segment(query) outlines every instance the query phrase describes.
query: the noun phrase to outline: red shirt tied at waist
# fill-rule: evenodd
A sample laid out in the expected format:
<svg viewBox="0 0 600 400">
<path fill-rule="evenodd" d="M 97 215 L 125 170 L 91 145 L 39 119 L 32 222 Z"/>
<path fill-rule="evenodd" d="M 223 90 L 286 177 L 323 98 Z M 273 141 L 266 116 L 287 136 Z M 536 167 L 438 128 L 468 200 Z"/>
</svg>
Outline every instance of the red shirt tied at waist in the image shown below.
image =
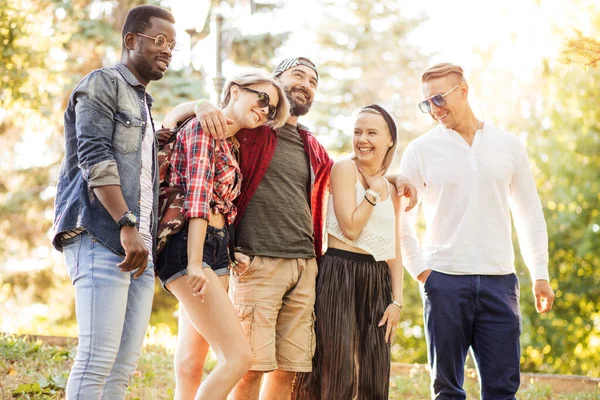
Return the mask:
<svg viewBox="0 0 600 400">
<path fill-rule="evenodd" d="M 277 133 L 266 125 L 255 129 L 241 129 L 236 136 L 240 144 L 240 151 L 239 164 L 243 178 L 240 195 L 235 201 L 238 213 L 236 225 L 243 215 L 251 199 L 263 178 L 271 162 L 277 143 Z M 298 129 L 304 144 L 304 148 L 310 162 L 310 184 L 306 189 L 310 199 L 313 223 L 315 252 L 318 259 L 322 254 L 326 200 L 328 188 L 330 172 L 333 162 L 329 157 L 325 149 L 309 131 L 303 126 L 298 123 Z"/>
<path fill-rule="evenodd" d="M 242 179 L 239 167 L 234 155 L 234 144 L 229 140 L 215 140 L 201 129 L 200 123 L 194 118 L 178 135 L 170 160 L 171 167 L 166 180 L 170 186 L 178 186 L 185 192 L 185 200 L 183 204 L 183 213 L 187 219 L 196 218 L 210 219 L 210 209 L 226 215 L 229 224 L 233 223 L 238 212 L 232 202 L 239 195 Z"/>
</svg>

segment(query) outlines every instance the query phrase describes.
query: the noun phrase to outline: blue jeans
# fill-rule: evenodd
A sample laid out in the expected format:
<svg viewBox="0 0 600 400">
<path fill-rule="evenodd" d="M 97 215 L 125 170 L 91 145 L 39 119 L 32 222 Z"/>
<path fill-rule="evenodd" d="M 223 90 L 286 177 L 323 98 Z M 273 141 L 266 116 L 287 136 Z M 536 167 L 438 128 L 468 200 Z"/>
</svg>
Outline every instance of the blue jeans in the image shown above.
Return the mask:
<svg viewBox="0 0 600 400">
<path fill-rule="evenodd" d="M 437 400 L 466 399 L 466 395 L 462 387 L 464 380 L 464 366 L 468 349 L 472 348 L 480 379 L 482 400 L 513 400 L 520 384 L 520 346 L 521 318 L 519 304 L 519 283 L 516 274 L 502 275 L 450 275 L 433 271 L 424 284 L 420 285 L 423 299 L 425 327 L 429 362 L 431 370 L 432 398 Z"/>
<path fill-rule="evenodd" d="M 76 314 L 79 331 L 79 340 L 76 357 L 70 373 L 66 391 L 66 399 L 112 399 L 124 399 L 129 382 L 138 361 L 150 317 L 154 290 L 154 273 L 152 263 L 138 279 L 133 279 L 133 272 L 122 272 L 116 265 L 124 259 L 110 251 L 85 232 L 63 242 L 63 250 L 68 273 L 75 289 Z"/>
</svg>

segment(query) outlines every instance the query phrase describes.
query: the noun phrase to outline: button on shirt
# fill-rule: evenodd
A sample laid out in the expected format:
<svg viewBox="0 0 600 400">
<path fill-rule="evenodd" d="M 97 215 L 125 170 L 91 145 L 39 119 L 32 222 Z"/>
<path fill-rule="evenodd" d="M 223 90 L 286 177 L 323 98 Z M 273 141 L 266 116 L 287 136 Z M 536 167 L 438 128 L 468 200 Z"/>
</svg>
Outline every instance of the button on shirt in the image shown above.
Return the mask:
<svg viewBox="0 0 600 400">
<path fill-rule="evenodd" d="M 401 231 L 402 254 L 405 266 L 414 278 L 427 269 L 458 275 L 471 274 L 500 275 L 514 272 L 514 251 L 511 238 L 511 211 L 515 224 L 522 253 L 533 280 L 548 279 L 548 239 L 546 225 L 525 147 L 517 136 L 486 123 L 483 129 L 477 131 L 471 147 L 456 131 L 447 129 L 440 125 L 410 143 L 402 157 L 400 173 L 411 181 L 416 188 L 422 201 L 426 224 L 426 231 L 421 250 L 415 228 L 417 207 L 410 211 L 403 220 Z"/>
</svg>

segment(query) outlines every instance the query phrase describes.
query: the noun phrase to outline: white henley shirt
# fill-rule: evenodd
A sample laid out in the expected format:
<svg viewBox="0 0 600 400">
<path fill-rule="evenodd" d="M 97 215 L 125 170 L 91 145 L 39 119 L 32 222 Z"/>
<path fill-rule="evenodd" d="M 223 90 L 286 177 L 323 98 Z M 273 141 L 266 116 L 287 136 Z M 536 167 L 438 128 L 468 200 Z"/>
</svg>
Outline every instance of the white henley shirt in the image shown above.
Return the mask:
<svg viewBox="0 0 600 400">
<path fill-rule="evenodd" d="M 511 211 L 514 220 L 523 257 L 533 280 L 548 279 L 548 240 L 546 224 L 530 167 L 525 146 L 517 136 L 485 122 L 483 129 L 477 131 L 471 147 L 457 132 L 439 125 L 409 144 L 401 160 L 400 173 L 416 187 L 424 210 L 426 230 L 421 250 L 415 228 L 418 206 L 406 214 L 401 226 L 401 236 L 403 263 L 415 280 L 419 274 L 428 269 L 455 275 L 477 274 L 488 275 L 500 275 L 514 272 L 514 251 L 511 238 Z"/>
</svg>

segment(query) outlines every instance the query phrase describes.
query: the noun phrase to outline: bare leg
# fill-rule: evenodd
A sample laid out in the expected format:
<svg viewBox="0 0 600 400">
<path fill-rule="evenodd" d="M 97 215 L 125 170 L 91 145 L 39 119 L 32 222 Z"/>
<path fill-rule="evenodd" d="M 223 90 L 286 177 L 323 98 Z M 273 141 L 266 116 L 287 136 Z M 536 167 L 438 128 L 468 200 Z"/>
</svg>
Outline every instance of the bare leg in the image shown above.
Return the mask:
<svg viewBox="0 0 600 400">
<path fill-rule="evenodd" d="M 225 289 L 214 272 L 208 268 L 204 270 L 210 285 L 202 302 L 194 296 L 184 276 L 170 283 L 167 287 L 181 302 L 191 323 L 206 340 L 217 356 L 218 364 L 209 376 L 201 385 L 196 395 L 196 400 L 207 399 L 225 399 L 234 386 L 251 367 L 252 359 L 252 353 L 236 314 Z"/>
<path fill-rule="evenodd" d="M 202 380 L 205 360 L 208 352 L 209 346 L 205 339 L 201 336 L 189 320 L 183 304 L 180 304 L 180 312 L 178 328 L 178 339 L 174 362 L 175 366 L 176 388 L 174 399 L 179 400 L 193 400 Z"/>
<path fill-rule="evenodd" d="M 276 370 L 266 375 L 265 383 L 261 392 L 260 400 L 286 400 L 291 398 L 292 388 L 292 384 L 295 376 L 294 372 Z"/>
<path fill-rule="evenodd" d="M 232 400 L 258 400 L 260 391 L 261 381 L 264 373 L 260 371 L 248 371 L 244 376 L 239 382 L 232 393 Z"/>
<path fill-rule="evenodd" d="M 209 347 L 208 343 L 198 332 L 189 320 L 183 304 L 180 303 L 180 312 L 178 328 L 178 338 L 174 361 L 176 383 L 175 400 L 193 400 L 198 389 L 201 383 L 204 371 L 204 366 Z M 228 276 L 220 276 L 219 279 L 227 291 L 228 286 Z"/>
</svg>

